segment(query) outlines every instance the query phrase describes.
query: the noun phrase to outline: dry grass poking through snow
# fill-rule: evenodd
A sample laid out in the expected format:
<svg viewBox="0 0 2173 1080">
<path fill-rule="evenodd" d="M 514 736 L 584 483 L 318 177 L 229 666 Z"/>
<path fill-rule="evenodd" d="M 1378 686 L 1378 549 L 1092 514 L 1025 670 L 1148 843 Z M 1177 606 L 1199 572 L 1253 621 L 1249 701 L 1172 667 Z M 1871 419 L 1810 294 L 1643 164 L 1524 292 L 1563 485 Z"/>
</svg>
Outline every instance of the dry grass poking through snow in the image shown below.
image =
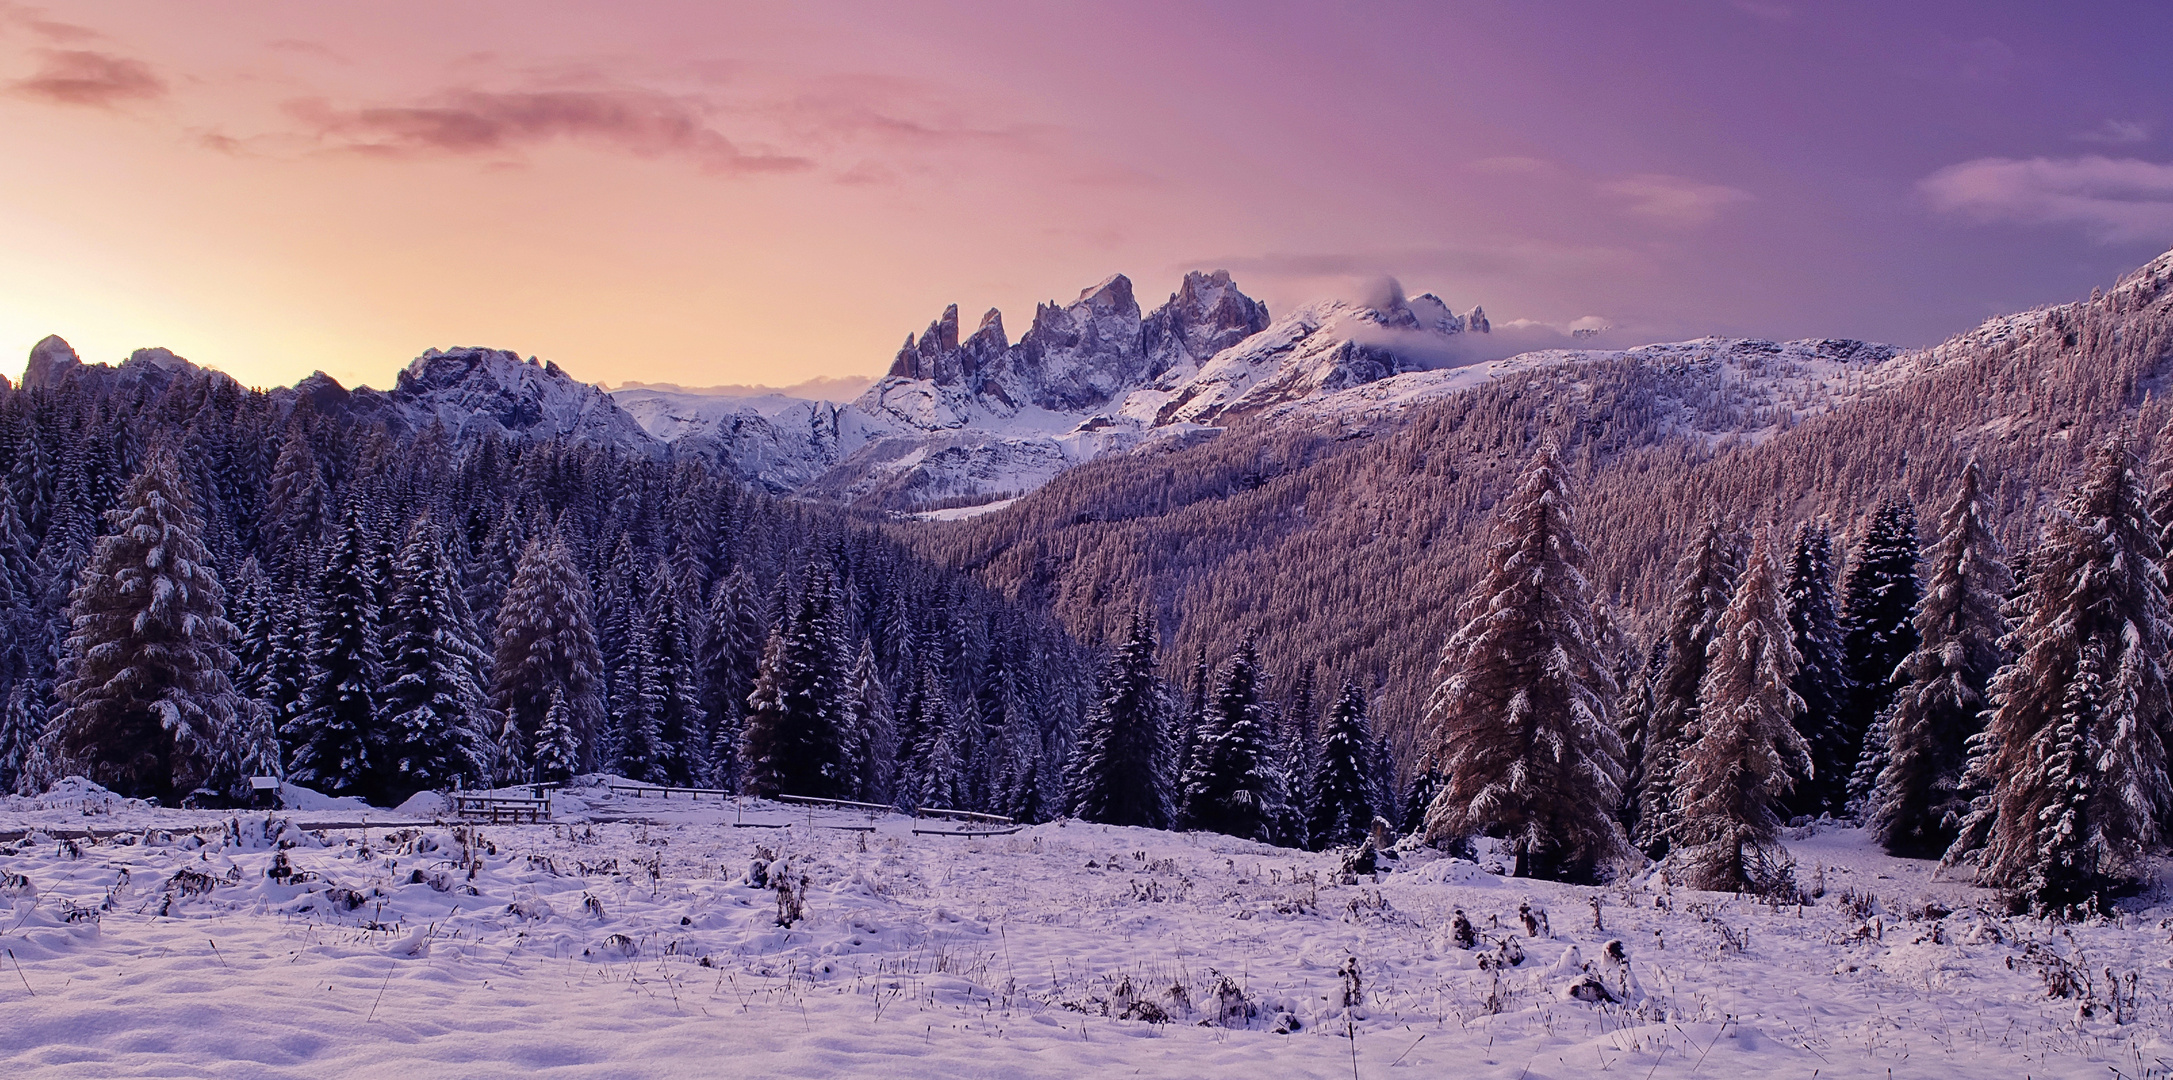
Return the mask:
<svg viewBox="0 0 2173 1080">
<path fill-rule="evenodd" d="M 1597 889 L 1506 879 L 1466 861 L 1408 859 L 1376 878 L 1341 876 L 1339 859 L 1213 837 L 1063 823 L 982 839 L 913 835 L 912 821 L 856 818 L 761 806 L 738 816 L 789 828 L 734 828 L 732 807 L 574 798 L 564 805 L 595 818 L 641 812 L 655 822 L 467 828 L 424 824 L 314 834 L 261 814 L 233 818 L 139 809 L 107 818 L 146 830 L 93 843 L 40 834 L 0 847 L 0 1069 L 9 1076 L 1081 1076 L 1824 1076 L 2173 1077 L 2173 908 L 2162 889 L 2113 921 L 2065 927 L 1986 915 L 1977 892 L 1873 851 L 1855 830 L 1818 832 L 1791 845 L 1819 899 L 1799 909 L 1639 882 Z M 57 823 L 20 800 L 0 804 L 0 825 Z M 1456 911 L 1472 924 L 1478 947 L 1456 947 Z"/>
</svg>

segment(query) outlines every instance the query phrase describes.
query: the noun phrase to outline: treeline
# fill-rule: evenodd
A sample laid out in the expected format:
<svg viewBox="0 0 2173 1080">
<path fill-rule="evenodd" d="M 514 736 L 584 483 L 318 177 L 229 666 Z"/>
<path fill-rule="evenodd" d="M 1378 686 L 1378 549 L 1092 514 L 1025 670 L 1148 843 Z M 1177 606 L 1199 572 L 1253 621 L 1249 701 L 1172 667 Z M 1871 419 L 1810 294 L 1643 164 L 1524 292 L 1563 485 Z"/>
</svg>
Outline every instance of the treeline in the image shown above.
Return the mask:
<svg viewBox="0 0 2173 1080">
<path fill-rule="evenodd" d="M 422 789 L 551 779 L 598 768 L 652 782 L 994 809 L 1043 818 L 1062 800 L 1061 764 L 1092 686 L 1088 654 L 1050 622 L 836 514 L 746 490 L 692 460 L 652 460 L 566 440 L 453 442 L 436 426 L 408 439 L 315 408 L 290 391 L 256 392 L 211 372 L 145 370 L 84 367 L 57 387 L 0 390 L 0 786 L 29 792 L 76 771 L 133 795 L 226 799 L 249 775 L 278 774 L 323 790 L 393 804 Z"/>
</svg>

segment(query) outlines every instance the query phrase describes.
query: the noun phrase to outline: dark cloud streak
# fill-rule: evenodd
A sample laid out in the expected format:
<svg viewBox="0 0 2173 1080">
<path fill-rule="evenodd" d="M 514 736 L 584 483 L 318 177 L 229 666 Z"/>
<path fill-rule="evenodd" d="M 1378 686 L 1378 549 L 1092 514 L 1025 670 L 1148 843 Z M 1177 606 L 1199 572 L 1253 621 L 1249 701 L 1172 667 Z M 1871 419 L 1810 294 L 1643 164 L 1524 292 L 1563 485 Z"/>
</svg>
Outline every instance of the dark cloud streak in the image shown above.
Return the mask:
<svg viewBox="0 0 2173 1080">
<path fill-rule="evenodd" d="M 12 83 L 8 88 L 13 94 L 47 103 L 112 109 L 126 102 L 158 99 L 166 95 L 167 85 L 148 65 L 130 58 L 86 50 L 47 50 L 39 50 L 40 65 L 30 77 Z"/>
<path fill-rule="evenodd" d="M 729 175 L 795 172 L 813 167 L 808 158 L 745 149 L 710 124 L 711 107 L 704 100 L 636 89 L 507 91 L 457 90 L 416 104 L 339 109 L 318 98 L 288 102 L 287 111 L 325 145 L 336 150 L 392 159 L 502 155 L 556 141 L 591 143 L 649 158 L 678 157 L 693 161 L 707 172 Z"/>
</svg>

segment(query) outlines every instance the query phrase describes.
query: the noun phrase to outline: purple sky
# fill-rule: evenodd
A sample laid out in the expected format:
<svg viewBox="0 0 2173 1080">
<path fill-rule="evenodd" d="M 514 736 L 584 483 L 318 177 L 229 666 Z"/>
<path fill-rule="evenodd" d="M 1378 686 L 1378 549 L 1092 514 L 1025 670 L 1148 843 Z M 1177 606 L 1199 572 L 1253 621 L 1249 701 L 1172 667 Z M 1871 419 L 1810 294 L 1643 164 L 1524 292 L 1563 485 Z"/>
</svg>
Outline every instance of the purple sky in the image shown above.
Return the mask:
<svg viewBox="0 0 2173 1080">
<path fill-rule="evenodd" d="M 1718 333 L 1851 336 L 1926 345 L 1992 314 L 2078 297 L 2173 244 L 2173 4 L 1786 3 L 1782 2 L 1307 4 L 1260 3 L 500 4 L 394 2 L 355 8 L 252 0 L 41 7 L 0 0 L 0 235 L 0 347 L 19 357 L 44 332 L 62 332 L 92 360 L 159 343 L 258 383 L 287 382 L 315 368 L 380 385 L 423 347 L 489 343 L 541 355 L 588 379 L 779 383 L 882 370 L 899 339 L 955 300 L 970 318 L 996 305 L 1022 330 L 1032 307 L 1123 270 L 1151 305 L 1186 269 L 1225 266 L 1276 311 L 1386 275 L 1527 329 L 1502 339 L 1537 344 L 1581 317 L 1615 326 L 1607 344 Z"/>
</svg>

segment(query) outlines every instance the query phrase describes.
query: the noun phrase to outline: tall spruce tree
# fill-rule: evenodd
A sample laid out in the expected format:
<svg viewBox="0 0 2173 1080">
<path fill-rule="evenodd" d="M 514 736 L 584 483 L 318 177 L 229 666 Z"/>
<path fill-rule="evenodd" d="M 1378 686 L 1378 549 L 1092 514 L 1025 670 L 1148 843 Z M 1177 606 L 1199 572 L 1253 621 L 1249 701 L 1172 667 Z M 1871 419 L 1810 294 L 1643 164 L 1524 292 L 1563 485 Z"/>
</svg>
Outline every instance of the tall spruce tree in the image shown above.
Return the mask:
<svg viewBox="0 0 2173 1080">
<path fill-rule="evenodd" d="M 1889 498 L 1876 511 L 1847 573 L 1844 619 L 1844 650 L 1850 686 L 1849 704 L 1841 712 L 1832 737 L 1849 750 L 1852 764 L 1846 772 L 1831 777 L 1844 782 L 1843 802 L 1862 796 L 1879 769 L 1876 762 L 1858 769 L 1858 758 L 1884 756 L 1886 745 L 1883 728 L 1877 740 L 1871 732 L 1891 706 L 1900 686 L 1900 666 L 1919 646 L 1915 620 L 1921 592 L 1917 571 L 1919 552 L 1914 508 L 1905 499 Z M 1860 776 L 1852 792 L 1846 780 Z"/>
<path fill-rule="evenodd" d="M 415 792 L 479 783 L 489 778 L 492 753 L 490 742 L 494 722 L 484 689 L 484 671 L 488 658 L 468 614 L 453 564 L 442 546 L 442 533 L 426 514 L 410 528 L 394 570 L 394 590 L 387 618 L 387 642 L 381 708 L 386 727 L 386 753 L 381 757 L 379 786 L 389 800 L 398 801 Z"/>
<path fill-rule="evenodd" d="M 1975 801 L 1944 861 L 1976 863 L 1978 883 L 2006 892 L 2018 906 L 2057 914 L 2100 908 L 2108 893 L 2144 874 L 2144 858 L 2162 836 L 2163 817 L 2173 806 L 2173 783 L 2167 769 L 2168 711 L 2173 708 L 2162 658 L 2173 638 L 2157 536 L 2129 450 L 2116 436 L 2096 453 L 2082 484 L 2050 522 L 2029 561 L 2030 596 L 2015 608 L 2022 620 L 2002 642 L 2014 658 L 1992 680 L 1993 709 L 1967 782 L 1987 793 Z"/>
<path fill-rule="evenodd" d="M 1435 840 L 1491 836 L 1509 841 L 1519 875 L 1584 880 L 1627 848 L 1616 813 L 1622 798 L 1622 753 L 1611 710 L 1619 690 L 1595 640 L 1588 554 L 1576 535 L 1574 504 L 1562 466 L 1551 448 L 1541 449 L 1524 481 L 1497 511 L 1498 540 L 1491 551 L 1485 578 L 1466 605 L 1466 621 L 1444 649 L 1426 719 L 1429 761 L 1445 779 L 1426 816 L 1426 834 Z"/>
<path fill-rule="evenodd" d="M 1792 687 L 1805 706 L 1797 725 L 1811 748 L 1812 775 L 1800 780 L 1788 804 L 1793 813 L 1811 815 L 1844 811 L 1847 783 L 1861 750 L 1851 743 L 1845 716 L 1852 700 L 1843 631 L 1834 593 L 1831 533 L 1825 523 L 1804 522 L 1796 529 L 1786 590 L 1793 644 L 1800 660 Z"/>
<path fill-rule="evenodd" d="M 1099 700 L 1080 728 L 1070 781 L 1071 814 L 1088 822 L 1167 829 L 1172 820 L 1166 733 L 1162 721 L 1162 700 L 1155 676 L 1155 640 L 1152 623 L 1144 610 L 1134 609 L 1125 638 L 1104 667 Z"/>
<path fill-rule="evenodd" d="M 756 690 L 749 698 L 741 751 L 746 790 L 757 795 L 785 794 L 829 798 L 845 797 L 854 787 L 838 700 L 839 678 L 835 643 L 831 637 L 835 600 L 827 568 L 810 567 L 805 585 L 773 649 L 765 650 Z"/>
<path fill-rule="evenodd" d="M 853 664 L 846 676 L 842 706 L 851 751 L 849 756 L 855 775 L 856 799 L 880 802 L 889 798 L 892 768 L 898 750 L 889 691 L 882 679 L 871 638 L 863 637 Z"/>
<path fill-rule="evenodd" d="M 593 626 L 589 590 L 564 543 L 556 539 L 531 539 L 498 608 L 492 684 L 498 707 L 537 751 L 539 767 L 544 746 L 538 732 L 556 694 L 561 700 L 574 752 L 571 768 L 579 772 L 596 768 L 603 713 L 602 661 Z"/>
<path fill-rule="evenodd" d="M 1900 666 L 1907 680 L 1898 693 L 1888 718 L 1886 762 L 1871 799 L 1871 821 L 1879 841 L 1891 855 L 1935 859 L 1949 848 L 1970 805 L 1962 785 L 1969 739 L 1982 729 L 1988 687 L 2002 660 L 1999 643 L 2005 629 L 1999 609 L 2013 582 L 1991 522 L 1981 466 L 1972 460 L 1940 524 L 1940 538 L 1930 558 L 1929 578 L 1915 624 L 1920 644 Z"/>
<path fill-rule="evenodd" d="M 1183 823 L 1186 828 L 1211 831 L 1272 843 L 1282 793 L 1276 788 L 1269 729 L 1263 706 L 1257 640 L 1249 634 L 1223 671 L 1210 704 L 1209 719 L 1197 736 L 1192 774 L 1185 778 L 1183 794 Z"/>
<path fill-rule="evenodd" d="M 1701 688 L 1697 737 L 1683 751 L 1675 786 L 1678 815 L 1674 854 L 1693 888 L 1730 891 L 1763 890 L 1784 884 L 1783 865 L 1774 846 L 1780 800 L 1811 767 L 1808 746 L 1794 725 L 1803 703 L 1791 687 L 1798 666 L 1774 541 L 1770 530 L 1759 530 L 1736 593 L 1717 626 Z"/>
<path fill-rule="evenodd" d="M 1323 729 L 1311 779 L 1312 797 L 1308 831 L 1311 844 L 1315 849 L 1358 844 L 1368 835 L 1374 818 L 1380 816 L 1381 800 L 1372 776 L 1375 753 L 1365 694 L 1356 682 L 1346 680 Z"/>
<path fill-rule="evenodd" d="M 664 750 L 665 780 L 685 787 L 706 784 L 714 770 L 711 754 L 711 728 L 702 698 L 703 686 L 697 667 L 697 629 L 689 597 L 699 599 L 699 582 L 686 580 L 672 561 L 660 556 L 650 571 L 647 584 L 645 616 L 653 665 L 654 705 Z"/>
<path fill-rule="evenodd" d="M 295 782 L 333 795 L 377 796 L 374 772 L 386 747 L 378 722 L 378 693 L 382 683 L 377 577 L 370 555 L 373 546 L 356 508 L 350 505 L 330 540 L 328 559 L 317 580 L 309 625 L 308 666 L 295 716 L 288 720 L 281 734 L 289 749 L 289 777 Z"/>
<path fill-rule="evenodd" d="M 1699 693 L 1707 670 L 1709 648 L 1741 572 L 1742 555 L 1738 535 L 1713 517 L 1701 528 L 1698 537 L 1678 561 L 1667 630 L 1662 642 L 1663 662 L 1653 681 L 1653 711 L 1644 739 L 1644 751 L 1633 764 L 1629 784 L 1638 809 L 1631 829 L 1636 844 L 1655 859 L 1665 855 L 1670 847 L 1675 817 L 1674 785 L 1682 751 L 1698 736 Z"/>
<path fill-rule="evenodd" d="M 766 635 L 754 584 L 743 569 L 720 578 L 712 588 L 697 651 L 697 670 L 702 679 L 702 705 L 711 725 L 713 782 L 727 791 L 739 791 L 739 749 L 748 700 L 764 649 Z"/>
<path fill-rule="evenodd" d="M 58 691 L 62 708 L 53 720 L 53 742 L 64 763 L 125 794 L 165 797 L 232 785 L 237 777 L 235 738 L 241 703 L 229 680 L 237 662 L 229 647 L 237 632 L 225 617 L 223 591 L 203 539 L 204 528 L 171 453 L 153 452 L 127 487 L 121 506 L 106 513 L 113 532 L 99 539 L 69 599 L 69 628 Z"/>
</svg>

